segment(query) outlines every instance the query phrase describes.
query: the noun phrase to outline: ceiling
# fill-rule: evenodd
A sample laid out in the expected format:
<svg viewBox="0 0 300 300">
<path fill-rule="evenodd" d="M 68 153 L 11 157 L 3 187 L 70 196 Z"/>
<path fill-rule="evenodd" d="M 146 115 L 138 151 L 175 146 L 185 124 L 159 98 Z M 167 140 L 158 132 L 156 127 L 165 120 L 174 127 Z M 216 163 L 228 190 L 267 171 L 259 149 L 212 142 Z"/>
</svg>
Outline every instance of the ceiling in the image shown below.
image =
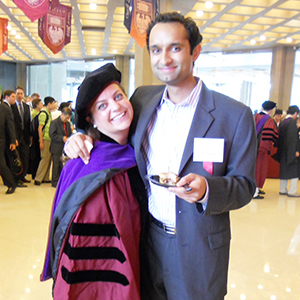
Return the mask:
<svg viewBox="0 0 300 300">
<path fill-rule="evenodd" d="M 0 0 L 0 17 L 9 19 L 10 30 L 8 50 L 0 56 L 0 60 L 30 63 L 61 61 L 71 59 L 83 59 L 87 60 L 120 55 L 134 55 L 136 45 L 123 24 L 124 14 L 124 0 L 60 0 L 61 4 L 73 6 L 71 43 L 65 46 L 63 50 L 54 55 L 44 44 L 38 35 L 38 21 L 32 22 L 24 14 L 11 0 Z M 202 52 L 218 52 L 245 51 L 269 48 L 280 45 L 300 47 L 300 0 L 293 1 L 277 0 L 213 0 L 213 8 L 206 8 L 206 1 L 184 0 L 172 0 L 172 10 L 178 11 L 185 15 L 194 18 L 203 36 Z M 102 27 L 102 30 L 92 31 L 81 30 L 84 26 Z M 96 9 L 92 10 L 88 4 L 97 3 Z M 165 0 L 161 0 L 161 6 L 163 5 Z M 286 38 L 293 39 L 288 42 Z"/>
</svg>

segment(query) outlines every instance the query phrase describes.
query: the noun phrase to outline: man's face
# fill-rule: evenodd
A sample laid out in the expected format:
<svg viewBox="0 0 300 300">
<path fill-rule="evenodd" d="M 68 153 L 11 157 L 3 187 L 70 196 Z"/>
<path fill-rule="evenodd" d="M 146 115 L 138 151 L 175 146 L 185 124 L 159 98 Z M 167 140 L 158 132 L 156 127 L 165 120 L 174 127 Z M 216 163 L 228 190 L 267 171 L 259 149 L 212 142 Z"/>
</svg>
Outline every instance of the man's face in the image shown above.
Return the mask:
<svg viewBox="0 0 300 300">
<path fill-rule="evenodd" d="M 195 49 L 192 55 L 190 53 L 190 45 L 185 27 L 180 23 L 157 23 L 150 32 L 149 41 L 149 50 L 152 70 L 156 77 L 167 85 L 179 86 L 183 86 L 189 79 L 193 77 L 193 63 L 200 54 L 201 48 L 199 44 Z"/>
<path fill-rule="evenodd" d="M 15 92 L 14 94 L 13 92 L 7 99 L 8 103 L 10 103 L 10 105 L 11 105 L 15 104 L 16 96 Z"/>
<path fill-rule="evenodd" d="M 61 113 L 63 114 L 61 114 L 61 119 L 63 123 L 65 123 L 70 120 L 70 116 L 66 114 Z"/>
<path fill-rule="evenodd" d="M 18 102 L 21 102 L 24 97 L 24 93 L 22 89 L 17 89 L 16 92 L 16 98 Z"/>
<path fill-rule="evenodd" d="M 281 119 L 282 115 L 280 114 L 276 114 L 274 117 L 275 122 L 278 123 L 282 120 Z"/>
</svg>

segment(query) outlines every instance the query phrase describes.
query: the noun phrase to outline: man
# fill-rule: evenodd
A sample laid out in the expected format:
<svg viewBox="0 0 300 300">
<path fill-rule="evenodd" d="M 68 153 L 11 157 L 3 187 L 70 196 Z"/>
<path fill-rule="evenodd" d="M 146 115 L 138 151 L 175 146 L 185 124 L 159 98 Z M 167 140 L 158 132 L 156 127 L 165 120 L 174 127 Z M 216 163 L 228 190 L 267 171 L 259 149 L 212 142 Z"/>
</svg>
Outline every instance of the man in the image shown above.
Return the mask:
<svg viewBox="0 0 300 300">
<path fill-rule="evenodd" d="M 39 142 L 41 157 L 35 178 L 34 184 L 38 186 L 43 182 L 46 183 L 50 183 L 50 173 L 51 155 L 50 151 L 51 139 L 49 135 L 49 131 L 51 122 L 51 112 L 55 106 L 55 99 L 49 96 L 44 98 L 44 109 L 40 112 L 46 112 L 44 113 L 40 113 L 38 117 L 38 124 Z"/>
<path fill-rule="evenodd" d="M 299 107 L 295 105 L 288 107 L 286 118 L 282 123 L 279 130 L 278 151 L 278 155 L 280 159 L 280 176 L 279 174 L 280 182 L 280 195 L 286 195 L 289 197 L 300 197 L 297 193 L 299 173 L 299 155 L 300 151 L 299 146 L 299 137 L 297 125 L 297 120 L 299 112 Z M 290 186 L 287 190 L 288 181 L 290 178 Z"/>
<path fill-rule="evenodd" d="M 63 167 L 63 164 L 61 159 L 64 145 L 72 133 L 71 127 L 69 121 L 72 115 L 72 111 L 70 108 L 66 107 L 62 109 L 60 116 L 51 122 L 49 134 L 51 139 L 50 151 L 52 155 L 52 163 L 53 161 L 52 170 L 52 187 L 56 187 L 58 182 L 59 177 Z"/>
<path fill-rule="evenodd" d="M 273 117 L 275 124 L 276 122 L 277 129 L 278 129 L 281 123 L 282 119 L 283 112 L 282 109 L 276 109 Z"/>
<path fill-rule="evenodd" d="M 30 107 L 23 101 L 24 97 L 24 93 L 23 88 L 18 86 L 16 89 L 16 103 L 13 105 L 11 107 L 13 113 L 16 133 L 18 144 L 17 148 L 23 165 L 23 171 L 21 175 L 20 173 L 19 180 L 20 183 L 29 183 L 30 181 L 25 178 L 28 171 L 30 150 L 31 140 L 31 126 Z"/>
<path fill-rule="evenodd" d="M 15 131 L 14 122 L 11 110 L 11 105 L 15 104 L 15 92 L 8 90 L 4 92 L 4 100 L 0 107 L 0 173 L 3 180 L 4 185 L 8 187 L 6 194 L 10 194 L 14 193 L 17 186 L 13 175 L 11 171 L 6 162 L 5 152 L 10 151 L 14 151 L 16 148 L 16 138 Z"/>
<path fill-rule="evenodd" d="M 32 179 L 35 179 L 36 174 L 41 157 L 40 154 L 39 138 L 38 129 L 38 116 L 43 107 L 43 103 L 41 99 L 35 97 L 32 101 L 32 106 L 33 108 L 31 112 L 32 128 L 32 144 L 30 150 L 30 158 L 29 169 L 32 176 Z"/>
<path fill-rule="evenodd" d="M 160 14 L 149 27 L 147 34 L 147 45 L 149 50 L 152 70 L 157 78 L 164 82 L 166 86 L 150 86 L 138 88 L 131 99 L 135 112 L 135 117 L 132 124 L 132 142 L 134 146 L 137 163 L 141 176 L 159 174 L 163 172 L 171 171 L 178 174 L 180 179 L 176 187 L 166 189 L 146 182 L 149 198 L 149 212 L 148 229 L 143 246 L 146 262 L 141 266 L 145 271 L 142 279 L 143 299 L 160 300 L 213 300 L 224 299 L 227 289 L 227 280 L 230 238 L 230 228 L 229 211 L 243 206 L 250 202 L 255 189 L 254 171 L 256 155 L 256 137 L 252 111 L 247 107 L 221 94 L 209 90 L 199 78 L 193 77 L 193 64 L 200 54 L 202 37 L 194 21 L 177 13 Z M 83 146 L 84 137 L 79 137 L 77 141 L 70 143 L 68 154 L 74 157 L 76 153 L 87 159 L 87 151 Z M 182 187 L 187 184 L 193 189 L 189 192 Z"/>
<path fill-rule="evenodd" d="M 268 157 L 271 153 L 271 149 L 278 138 L 278 132 L 277 127 L 274 121 L 271 117 L 273 110 L 276 106 L 276 103 L 272 101 L 265 101 L 262 105 L 262 112 L 255 114 L 256 132 L 257 130 L 258 147 L 255 174 L 255 179 L 257 184 L 256 191 L 252 199 L 264 199 L 264 196 L 258 194 L 266 194 L 262 189 L 265 182 L 267 176 L 268 166 Z"/>
</svg>

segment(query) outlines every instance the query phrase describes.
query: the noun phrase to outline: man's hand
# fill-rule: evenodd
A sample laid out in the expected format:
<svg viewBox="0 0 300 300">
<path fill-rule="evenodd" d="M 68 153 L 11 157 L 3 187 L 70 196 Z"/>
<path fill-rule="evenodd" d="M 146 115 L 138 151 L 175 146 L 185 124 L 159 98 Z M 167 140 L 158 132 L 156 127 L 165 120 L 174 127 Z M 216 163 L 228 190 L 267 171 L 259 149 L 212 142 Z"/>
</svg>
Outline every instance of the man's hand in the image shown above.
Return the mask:
<svg viewBox="0 0 300 300">
<path fill-rule="evenodd" d="M 90 150 L 88 149 L 85 141 L 86 141 L 90 142 L 93 146 L 93 140 L 90 136 L 82 134 L 77 134 L 73 136 L 71 136 L 71 137 L 66 145 L 65 144 L 64 151 L 68 157 L 73 159 L 79 157 L 80 157 L 86 165 L 89 162 L 90 156 Z"/>
<path fill-rule="evenodd" d="M 41 140 L 40 143 L 40 150 L 44 150 L 44 146 L 45 148 L 43 140 Z"/>
<path fill-rule="evenodd" d="M 14 151 L 16 148 L 16 144 L 10 144 L 10 147 L 9 147 L 11 151 Z"/>
<path fill-rule="evenodd" d="M 206 182 L 205 178 L 199 175 L 193 173 L 189 173 L 189 174 L 181 178 L 177 184 L 176 183 L 176 187 L 169 187 L 168 189 L 169 191 L 174 193 L 180 198 L 190 203 L 194 203 L 198 201 L 203 198 L 206 192 L 207 187 L 206 186 Z M 189 186 L 193 189 L 189 192 L 187 192 L 183 186 L 187 184 L 189 184 Z"/>
</svg>

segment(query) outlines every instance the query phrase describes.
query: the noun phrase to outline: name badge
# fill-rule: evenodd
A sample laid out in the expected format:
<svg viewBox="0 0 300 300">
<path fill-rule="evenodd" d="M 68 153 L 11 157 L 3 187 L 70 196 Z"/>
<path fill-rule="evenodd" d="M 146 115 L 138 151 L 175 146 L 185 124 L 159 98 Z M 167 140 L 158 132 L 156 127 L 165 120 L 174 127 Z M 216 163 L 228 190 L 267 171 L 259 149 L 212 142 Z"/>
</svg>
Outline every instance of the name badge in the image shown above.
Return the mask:
<svg viewBox="0 0 300 300">
<path fill-rule="evenodd" d="M 222 163 L 224 160 L 224 148 L 225 140 L 221 138 L 194 138 L 194 142 L 193 161 L 196 162 L 209 162 Z"/>
</svg>

